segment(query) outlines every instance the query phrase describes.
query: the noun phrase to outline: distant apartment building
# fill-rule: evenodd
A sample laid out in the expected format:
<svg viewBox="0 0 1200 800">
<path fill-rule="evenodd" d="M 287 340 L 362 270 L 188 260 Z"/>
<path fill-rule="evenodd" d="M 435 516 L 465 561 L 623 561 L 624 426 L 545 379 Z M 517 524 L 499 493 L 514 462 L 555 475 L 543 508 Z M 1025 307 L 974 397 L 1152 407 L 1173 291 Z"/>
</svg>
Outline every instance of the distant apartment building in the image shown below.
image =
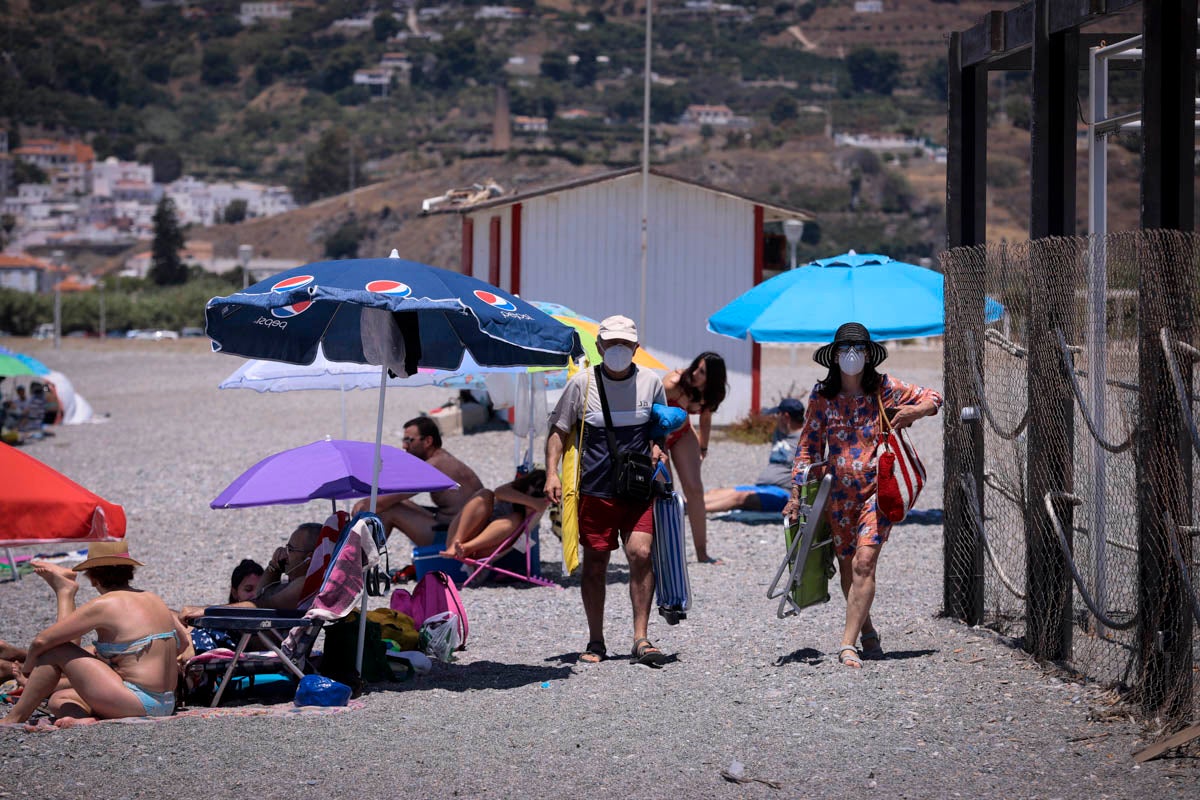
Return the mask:
<svg viewBox="0 0 1200 800">
<path fill-rule="evenodd" d="M 513 129 L 520 133 L 528 133 L 533 134 L 544 133 L 548 131 L 548 122 L 547 118 L 538 116 L 532 116 L 514 115 L 512 118 Z"/>
<path fill-rule="evenodd" d="M 408 86 L 411 82 L 412 63 L 406 53 L 390 52 L 383 55 L 378 65 L 380 69 L 389 70 L 398 84 Z"/>
<path fill-rule="evenodd" d="M 598 118 L 600 115 L 595 112 L 579 108 L 571 108 L 557 111 L 556 117 L 563 120 L 581 120 Z"/>
<path fill-rule="evenodd" d="M 514 7 L 485 5 L 478 8 L 473 17 L 478 20 L 516 20 L 525 18 L 528 15 L 525 9 Z"/>
<path fill-rule="evenodd" d="M 90 146 L 80 141 L 62 141 L 51 139 L 31 139 L 13 151 L 14 156 L 25 162 L 36 166 L 51 175 L 60 170 L 72 165 L 83 164 L 89 168 L 95 159 L 95 152 Z"/>
<path fill-rule="evenodd" d="M 153 180 L 153 166 L 131 162 L 120 161 L 113 156 L 103 161 L 94 164 L 92 170 L 92 195 L 96 198 L 110 198 L 114 200 L 131 200 L 155 204 L 161 195 L 161 190 L 156 187 Z"/>
<path fill-rule="evenodd" d="M 732 124 L 735 120 L 734 112 L 727 105 L 712 105 L 694 104 L 688 106 L 681 121 L 685 124 L 723 126 Z"/>
<path fill-rule="evenodd" d="M 859 14 L 876 13 L 883 13 L 885 9 L 883 0 L 857 0 L 854 4 L 854 12 Z"/>
<path fill-rule="evenodd" d="M 293 210 L 297 207 L 289 189 L 281 186 L 268 186 L 246 181 L 215 183 L 206 183 L 187 175 L 166 186 L 165 193 L 174 203 L 178 220 L 184 224 L 210 225 L 223 220 L 226 207 L 238 200 L 246 201 L 247 217 L 260 217 L 271 216 Z"/>
<path fill-rule="evenodd" d="M 393 74 L 391 70 L 380 67 L 378 68 L 372 68 L 356 70 L 353 76 L 353 84 L 376 88 L 382 88 L 386 90 L 391 84 Z"/>
<path fill-rule="evenodd" d="M 239 20 L 242 25 L 248 26 L 260 21 L 289 20 L 292 15 L 291 2 L 243 2 L 240 7 Z"/>
<path fill-rule="evenodd" d="M 51 264 L 23 253 L 0 253 L 0 288 L 32 293 L 46 290 L 52 284 L 52 276 L 55 271 Z"/>
</svg>

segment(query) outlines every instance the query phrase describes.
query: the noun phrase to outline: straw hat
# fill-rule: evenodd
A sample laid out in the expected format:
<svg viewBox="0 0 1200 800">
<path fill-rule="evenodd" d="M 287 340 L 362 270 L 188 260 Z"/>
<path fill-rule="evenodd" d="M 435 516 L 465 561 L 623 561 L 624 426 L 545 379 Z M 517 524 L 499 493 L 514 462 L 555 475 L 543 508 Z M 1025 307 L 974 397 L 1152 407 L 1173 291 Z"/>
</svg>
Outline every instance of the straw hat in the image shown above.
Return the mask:
<svg viewBox="0 0 1200 800">
<path fill-rule="evenodd" d="M 887 358 L 888 352 L 884 346 L 871 340 L 869 332 L 865 326 L 856 322 L 849 322 L 840 326 L 835 333 L 834 341 L 819 348 L 814 354 L 814 360 L 819 364 L 830 369 L 836 362 L 836 351 L 839 346 L 845 344 L 863 344 L 867 346 L 868 352 L 868 363 L 875 368 Z"/>
<path fill-rule="evenodd" d="M 88 557 L 73 568 L 74 572 L 81 572 L 95 567 L 128 565 L 129 566 L 145 566 L 140 562 L 135 560 L 129 556 L 127 541 L 123 539 L 116 541 L 102 541 L 89 543 L 88 552 Z"/>
</svg>

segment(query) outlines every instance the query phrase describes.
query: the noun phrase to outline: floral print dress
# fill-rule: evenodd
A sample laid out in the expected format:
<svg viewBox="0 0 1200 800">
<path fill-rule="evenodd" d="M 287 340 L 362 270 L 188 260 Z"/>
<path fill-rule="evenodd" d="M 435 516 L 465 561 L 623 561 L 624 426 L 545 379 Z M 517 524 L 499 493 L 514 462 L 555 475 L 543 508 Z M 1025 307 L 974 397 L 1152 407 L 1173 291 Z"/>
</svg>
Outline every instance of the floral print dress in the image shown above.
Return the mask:
<svg viewBox="0 0 1200 800">
<path fill-rule="evenodd" d="M 831 400 L 818 393 L 822 384 L 817 384 L 811 393 L 806 412 L 803 431 L 793 467 L 793 480 L 803 467 L 825 460 L 834 479 L 828 506 L 828 515 L 836 554 L 842 559 L 851 557 L 859 546 L 880 546 L 887 541 L 892 523 L 878 511 L 876 501 L 876 467 L 875 448 L 878 442 L 879 410 L 876 395 L 841 393 Z M 893 410 L 903 405 L 917 405 L 931 400 L 939 410 L 944 400 L 938 392 L 901 381 L 885 374 L 881 376 L 881 393 L 885 409 Z"/>
</svg>

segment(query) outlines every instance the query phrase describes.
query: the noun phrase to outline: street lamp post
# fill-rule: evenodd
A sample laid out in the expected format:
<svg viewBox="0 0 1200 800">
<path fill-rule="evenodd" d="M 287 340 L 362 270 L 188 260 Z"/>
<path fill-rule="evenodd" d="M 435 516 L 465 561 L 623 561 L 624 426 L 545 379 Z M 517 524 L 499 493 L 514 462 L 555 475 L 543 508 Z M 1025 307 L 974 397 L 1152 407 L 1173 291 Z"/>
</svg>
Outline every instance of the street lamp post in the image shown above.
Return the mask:
<svg viewBox="0 0 1200 800">
<path fill-rule="evenodd" d="M 793 219 L 789 219 L 782 222 L 783 231 L 789 247 L 789 268 L 794 270 L 797 266 L 797 245 L 803 233 L 804 225 L 804 221 Z"/>
<path fill-rule="evenodd" d="M 61 348 L 61 270 L 56 268 L 54 293 L 54 349 L 57 350 Z M 63 263 L 65 254 L 62 250 L 54 250 L 51 254 L 51 263 L 57 268 L 61 267 Z"/>
<path fill-rule="evenodd" d="M 98 282 L 99 296 L 99 321 L 98 330 L 99 336 L 103 341 L 106 337 L 106 307 L 105 282 L 103 279 Z"/>
<path fill-rule="evenodd" d="M 248 288 L 249 282 L 249 265 L 253 255 L 253 246 L 248 244 L 239 244 L 237 251 L 238 257 L 243 273 L 243 289 Z"/>
</svg>

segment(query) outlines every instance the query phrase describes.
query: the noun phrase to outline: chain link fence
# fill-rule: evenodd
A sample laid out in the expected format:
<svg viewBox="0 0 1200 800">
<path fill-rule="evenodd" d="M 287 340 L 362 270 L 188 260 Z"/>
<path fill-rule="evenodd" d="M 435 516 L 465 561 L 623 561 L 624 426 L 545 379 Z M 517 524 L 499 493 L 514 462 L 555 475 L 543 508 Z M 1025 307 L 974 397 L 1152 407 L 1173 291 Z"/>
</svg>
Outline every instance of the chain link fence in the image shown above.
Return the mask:
<svg viewBox="0 0 1200 800">
<path fill-rule="evenodd" d="M 1026 650 L 1108 685 L 1127 689 L 1148 712 L 1179 721 L 1200 715 L 1200 682 L 1192 673 L 1200 658 L 1200 583 L 1196 521 L 1200 517 L 1191 461 L 1200 448 L 1196 425 L 1200 350 L 1200 237 L 1169 231 L 1137 231 L 1096 238 L 1060 238 L 950 250 L 940 256 L 946 279 L 946 524 L 945 601 L 947 613 L 1021 639 Z"/>
</svg>

